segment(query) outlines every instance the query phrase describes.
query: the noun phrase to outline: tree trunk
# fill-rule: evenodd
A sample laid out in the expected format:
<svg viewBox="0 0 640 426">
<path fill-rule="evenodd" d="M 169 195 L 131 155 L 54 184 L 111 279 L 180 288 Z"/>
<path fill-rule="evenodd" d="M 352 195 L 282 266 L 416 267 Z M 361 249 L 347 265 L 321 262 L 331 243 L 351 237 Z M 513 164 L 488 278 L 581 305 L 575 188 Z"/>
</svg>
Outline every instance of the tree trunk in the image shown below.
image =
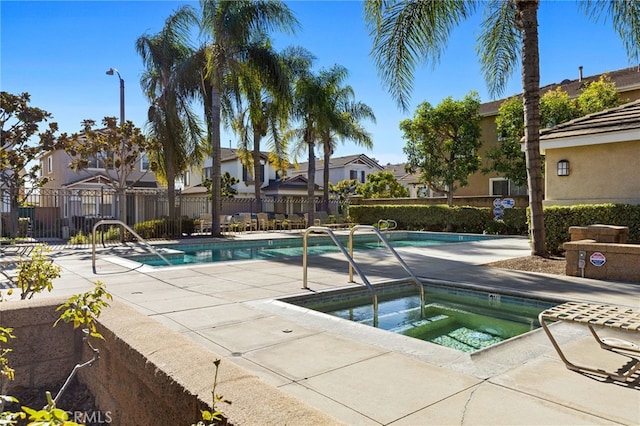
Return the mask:
<svg viewBox="0 0 640 426">
<path fill-rule="evenodd" d="M 331 149 L 325 146 L 323 170 L 323 202 L 322 207 L 323 211 L 329 213 L 329 168 L 330 158 L 332 154 Z"/>
<path fill-rule="evenodd" d="M 175 178 L 176 174 L 175 169 L 175 157 L 174 152 L 171 146 L 165 146 L 166 168 L 168 208 L 169 223 L 173 225 L 173 220 L 176 219 L 175 202 Z"/>
<path fill-rule="evenodd" d="M 517 4 L 520 28 L 523 37 L 522 58 L 522 72 L 525 130 L 525 154 L 529 201 L 531 216 L 531 231 L 532 249 L 531 254 L 537 256 L 547 256 L 545 238 L 544 220 L 542 203 L 543 199 L 543 186 L 539 140 L 540 119 L 539 108 L 540 95 L 539 86 L 539 62 L 537 18 L 538 0 L 518 0 Z"/>
<path fill-rule="evenodd" d="M 177 229 L 176 213 L 175 204 L 175 168 L 171 163 L 167 163 L 167 194 L 168 202 L 169 224 L 172 235 L 176 235 Z"/>
<path fill-rule="evenodd" d="M 10 207 L 7 233 L 9 238 L 16 238 L 19 225 L 19 211 L 18 213 L 19 204 L 18 191 L 13 188 L 15 187 L 9 187 L 10 199 Z"/>
<path fill-rule="evenodd" d="M 127 211 L 126 206 L 126 187 L 120 186 L 116 190 L 116 196 L 119 201 L 118 210 L 118 219 L 122 222 L 128 225 L 126 218 Z M 120 226 L 120 243 L 124 242 L 125 232 L 125 228 Z"/>
<path fill-rule="evenodd" d="M 449 208 L 453 207 L 453 184 L 448 182 L 447 187 L 447 204 Z M 447 232 L 452 232 L 453 230 L 453 225 L 449 216 L 447 219 Z"/>
<path fill-rule="evenodd" d="M 260 150 L 260 146 L 261 136 L 259 131 L 254 130 L 253 152 L 254 180 L 254 192 L 256 203 L 256 213 L 262 213 L 261 192 L 262 181 L 261 177 Z"/>
<path fill-rule="evenodd" d="M 220 230 L 221 198 L 221 140 L 220 130 L 221 120 L 220 93 L 217 88 L 212 87 L 211 94 L 212 105 L 211 118 L 211 123 L 212 171 L 212 236 L 221 236 Z"/>
<path fill-rule="evenodd" d="M 307 226 L 312 226 L 314 222 L 315 202 L 315 156 L 314 152 L 315 146 L 315 142 L 313 138 L 307 135 L 308 157 L 308 190 L 307 209 L 308 219 Z"/>
</svg>

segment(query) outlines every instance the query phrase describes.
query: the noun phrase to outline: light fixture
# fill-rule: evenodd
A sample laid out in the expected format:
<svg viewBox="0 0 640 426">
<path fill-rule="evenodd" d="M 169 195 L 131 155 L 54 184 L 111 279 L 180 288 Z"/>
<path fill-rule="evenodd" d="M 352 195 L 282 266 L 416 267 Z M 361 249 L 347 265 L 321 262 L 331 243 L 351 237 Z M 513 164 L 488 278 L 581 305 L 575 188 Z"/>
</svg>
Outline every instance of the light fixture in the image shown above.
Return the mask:
<svg viewBox="0 0 640 426">
<path fill-rule="evenodd" d="M 570 172 L 569 165 L 569 161 L 564 159 L 557 162 L 557 175 L 560 176 L 568 176 Z"/>
<path fill-rule="evenodd" d="M 121 76 L 119 72 L 116 68 L 111 68 L 105 72 L 108 75 L 112 75 L 116 74 L 119 80 L 120 86 L 120 125 L 124 124 L 125 118 L 125 105 L 124 107 L 125 99 L 125 89 L 124 80 Z"/>
</svg>

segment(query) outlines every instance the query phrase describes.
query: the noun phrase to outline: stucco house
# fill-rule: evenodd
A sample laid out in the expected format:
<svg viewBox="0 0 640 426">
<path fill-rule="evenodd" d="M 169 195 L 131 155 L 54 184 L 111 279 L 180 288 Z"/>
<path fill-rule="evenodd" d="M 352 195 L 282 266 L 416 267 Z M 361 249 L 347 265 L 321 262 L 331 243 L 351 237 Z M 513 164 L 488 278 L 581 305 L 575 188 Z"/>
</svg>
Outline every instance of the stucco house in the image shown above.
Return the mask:
<svg viewBox="0 0 640 426">
<path fill-rule="evenodd" d="M 242 164 L 237 149 L 227 148 L 221 148 L 221 174 L 227 173 L 240 181 L 233 187 L 238 192 L 236 196 L 240 198 L 247 197 L 254 197 L 254 189 L 253 168 L 250 170 Z M 213 169 L 212 164 L 212 158 L 210 157 L 205 159 L 203 166 L 199 167 L 192 167 L 185 175 L 183 179 L 183 194 L 206 194 L 207 190 L 203 185 L 204 180 L 211 178 Z M 266 187 L 270 181 L 277 179 L 277 174 L 275 170 L 268 161 L 268 153 L 262 151 L 260 155 L 262 188 Z"/>
<path fill-rule="evenodd" d="M 303 212 L 302 204 L 307 196 L 307 181 L 305 176 L 280 177 L 274 167 L 268 162 L 268 152 L 261 152 L 261 202 L 260 211 L 289 214 Z M 237 212 L 256 212 L 253 170 L 248 168 L 242 163 L 237 149 L 229 148 L 221 148 L 221 174 L 226 173 L 240 181 L 232 187 L 237 191 L 232 199 L 224 199 L 222 208 L 223 214 L 231 214 Z M 185 175 L 183 181 L 183 189 L 181 193 L 182 205 L 182 214 L 191 217 L 197 217 L 203 213 L 209 213 L 211 208 L 206 188 L 202 183 L 212 176 L 212 158 L 207 158 L 201 168 L 192 167 Z M 317 184 L 315 194 L 320 198 L 323 192 Z"/>
<path fill-rule="evenodd" d="M 104 217 L 118 217 L 119 201 L 115 194 L 114 183 L 118 178 L 115 170 L 105 167 L 104 158 L 92 158 L 86 170 L 75 171 L 68 167 L 73 158 L 63 150 L 55 150 L 42 155 L 39 159 L 41 176 L 47 178 L 47 183 L 33 193 L 31 200 L 38 208 L 38 219 L 44 222 L 51 223 L 61 219 L 73 229 L 82 227 L 86 220 Z M 159 185 L 155 176 L 149 168 L 149 162 L 144 154 L 137 161 L 134 170 L 127 172 L 125 185 L 130 186 L 126 196 L 126 222 L 130 224 L 167 215 L 167 206 L 159 202 L 157 192 Z"/>
<path fill-rule="evenodd" d="M 540 132 L 540 153 L 545 155 L 545 196 L 544 205 L 566 205 L 612 203 L 640 204 L 640 99 L 618 107 L 585 116 Z"/>
<path fill-rule="evenodd" d="M 366 182 L 366 178 L 369 174 L 383 171 L 384 167 L 379 164 L 375 159 L 371 158 L 364 154 L 357 154 L 347 156 L 330 158 L 329 171 L 329 183 L 336 184 L 343 180 L 347 180 L 354 179 L 361 183 Z M 308 171 L 308 162 L 299 163 L 297 167 L 288 168 L 287 175 L 292 177 L 300 175 L 307 177 Z M 316 170 L 314 182 L 318 183 L 319 185 L 323 185 L 324 160 L 320 159 L 316 159 Z"/>
<path fill-rule="evenodd" d="M 578 79 L 566 79 L 561 82 L 547 85 L 540 88 L 541 95 L 560 86 L 570 96 L 577 96 L 584 85 L 589 82 L 597 81 L 601 76 L 606 74 L 616 86 L 622 98 L 631 101 L 640 99 L 640 68 L 638 66 L 609 72 L 583 77 L 583 70 L 580 66 L 577 71 Z M 455 190 L 455 196 L 510 196 L 527 195 L 526 188 L 518 187 L 508 180 L 499 176 L 494 172 L 486 174 L 478 171 L 469 177 L 467 186 Z M 480 106 L 482 147 L 479 153 L 483 160 L 482 168 L 487 166 L 486 151 L 498 143 L 495 120 L 497 116 L 499 107 L 507 98 L 494 101 L 485 103 Z"/>
</svg>

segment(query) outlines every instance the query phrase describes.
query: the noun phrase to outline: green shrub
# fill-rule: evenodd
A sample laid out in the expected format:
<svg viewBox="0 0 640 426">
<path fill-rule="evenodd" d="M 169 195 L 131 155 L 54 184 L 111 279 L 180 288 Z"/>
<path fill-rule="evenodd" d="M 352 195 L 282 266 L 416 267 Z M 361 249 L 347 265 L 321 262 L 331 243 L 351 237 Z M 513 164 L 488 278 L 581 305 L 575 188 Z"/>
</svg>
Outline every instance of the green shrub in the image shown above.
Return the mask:
<svg viewBox="0 0 640 426">
<path fill-rule="evenodd" d="M 446 231 L 449 225 L 454 232 L 482 233 L 489 222 L 493 220 L 492 210 L 488 208 L 467 207 L 439 205 L 355 205 L 349 207 L 349 216 L 355 223 L 376 225 L 380 219 L 394 219 L 398 224 L 398 229 L 428 231 Z"/>
<path fill-rule="evenodd" d="M 78 232 L 78 233 L 70 237 L 68 241 L 69 244 L 78 245 L 87 244 L 91 242 L 91 235 L 86 235 L 81 231 Z"/>
<path fill-rule="evenodd" d="M 188 235 L 194 232 L 196 225 L 195 220 L 186 217 L 176 220 L 170 220 L 166 217 L 164 218 L 151 220 L 144 222 L 137 223 L 134 227 L 135 232 L 145 239 L 162 238 L 172 238 L 178 235 L 179 232 Z"/>
<path fill-rule="evenodd" d="M 604 224 L 629 227 L 629 242 L 640 242 L 640 206 L 625 204 L 601 204 L 597 205 L 552 206 L 544 208 L 545 236 L 547 248 L 550 254 L 559 254 L 563 253 L 562 243 L 570 241 L 569 226 L 586 226 L 596 224 Z"/>
<path fill-rule="evenodd" d="M 502 218 L 501 220 L 493 220 L 487 223 L 485 228 L 484 233 L 494 235 L 507 235 L 507 226 Z"/>
<path fill-rule="evenodd" d="M 505 234 L 510 235 L 516 235 L 527 236 L 529 232 L 528 215 L 528 208 L 511 208 L 509 209 L 504 209 L 502 221 L 506 227 Z"/>
</svg>

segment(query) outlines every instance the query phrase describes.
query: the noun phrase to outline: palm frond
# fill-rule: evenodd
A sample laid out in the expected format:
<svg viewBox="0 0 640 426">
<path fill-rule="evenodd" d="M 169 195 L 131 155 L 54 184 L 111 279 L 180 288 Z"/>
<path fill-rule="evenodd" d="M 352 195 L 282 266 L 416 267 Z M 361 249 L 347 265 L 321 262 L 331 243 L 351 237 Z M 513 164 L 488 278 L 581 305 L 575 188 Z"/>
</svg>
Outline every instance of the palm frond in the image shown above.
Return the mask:
<svg viewBox="0 0 640 426">
<path fill-rule="evenodd" d="M 511 1 L 494 0 L 488 5 L 482 26 L 481 34 L 478 38 L 477 50 L 480 57 L 481 67 L 491 96 L 495 98 L 502 93 L 508 80 L 518 63 L 520 46 L 522 40 L 520 32 L 514 24 L 516 12 L 515 4 Z"/>
</svg>

